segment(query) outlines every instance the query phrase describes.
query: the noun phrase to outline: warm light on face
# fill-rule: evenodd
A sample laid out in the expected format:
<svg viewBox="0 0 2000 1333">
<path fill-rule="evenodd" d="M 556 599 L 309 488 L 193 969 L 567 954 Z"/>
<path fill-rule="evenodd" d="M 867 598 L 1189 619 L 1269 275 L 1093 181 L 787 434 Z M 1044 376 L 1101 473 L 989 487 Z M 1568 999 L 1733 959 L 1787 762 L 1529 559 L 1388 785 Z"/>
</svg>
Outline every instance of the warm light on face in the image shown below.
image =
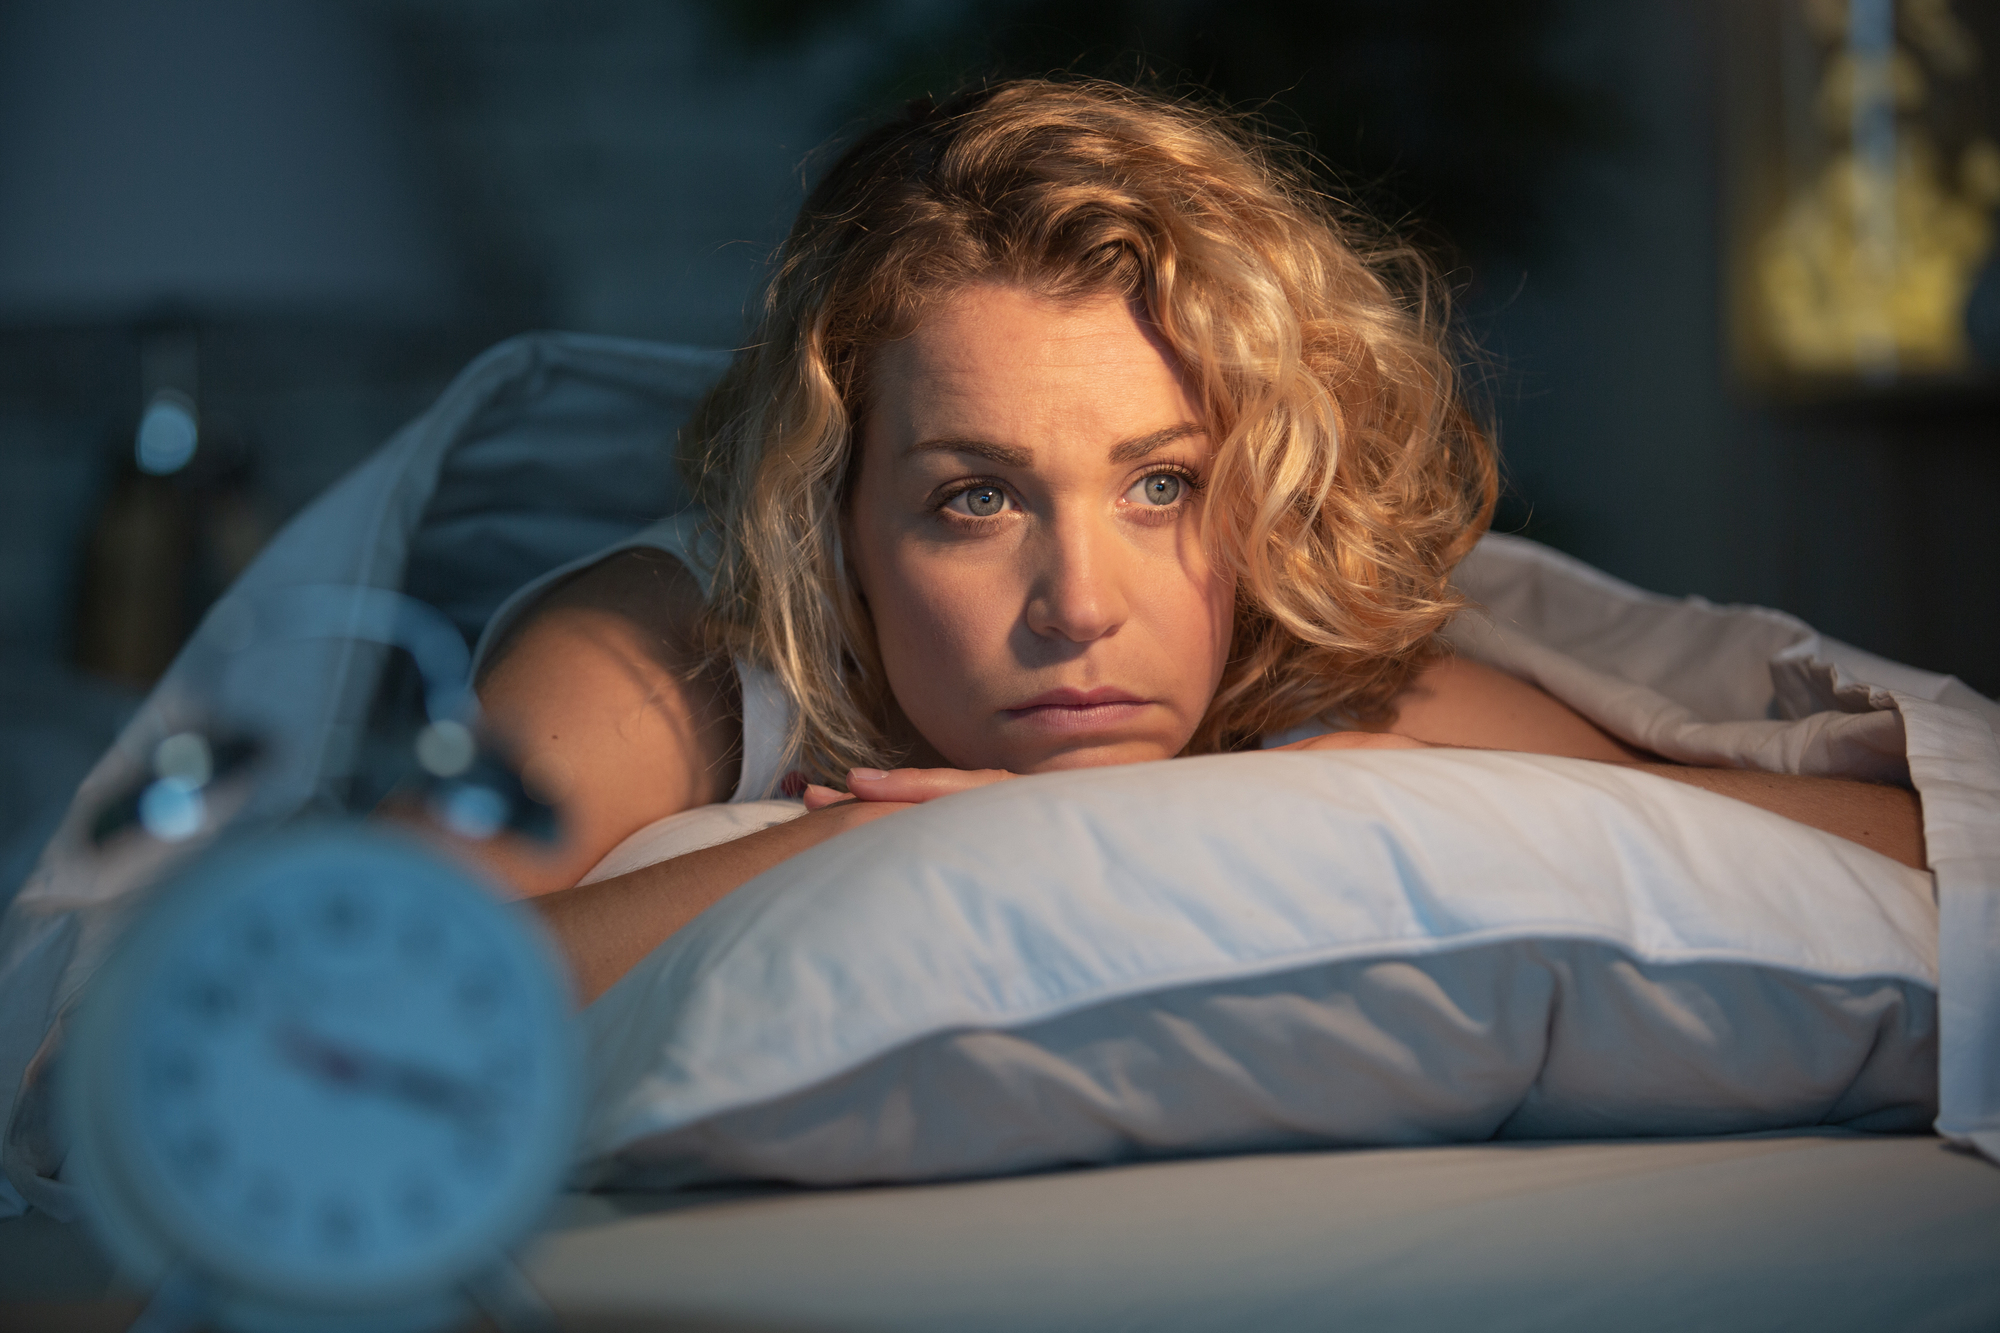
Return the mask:
<svg viewBox="0 0 2000 1333">
<path fill-rule="evenodd" d="M 1202 491 L 1212 449 L 1174 361 L 1125 300 L 1109 296 L 1059 305 L 1013 286 L 978 286 L 938 306 L 912 336 L 883 349 L 872 364 L 873 403 L 861 436 L 861 463 L 847 518 L 847 543 L 897 705 L 939 762 L 1024 772 L 1171 757 L 1194 733 L 1220 678 L 1230 642 L 1233 596 L 1229 580 L 1213 570 L 1199 538 Z"/>
</svg>

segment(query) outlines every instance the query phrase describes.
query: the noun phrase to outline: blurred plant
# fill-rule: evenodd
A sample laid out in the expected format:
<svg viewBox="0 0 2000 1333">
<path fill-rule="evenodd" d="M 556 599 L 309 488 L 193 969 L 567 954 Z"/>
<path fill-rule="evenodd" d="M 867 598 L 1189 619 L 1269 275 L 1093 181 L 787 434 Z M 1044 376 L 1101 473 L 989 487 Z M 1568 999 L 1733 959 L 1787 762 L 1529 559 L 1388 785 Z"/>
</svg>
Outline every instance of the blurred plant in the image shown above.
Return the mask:
<svg viewBox="0 0 2000 1333">
<path fill-rule="evenodd" d="M 1331 185 L 1378 217 L 1462 260 L 1535 258 L 1559 221 L 1551 180 L 1574 153 L 1617 146 L 1625 138 L 1624 121 L 1610 95 L 1552 67 L 1550 52 L 1569 7 L 1565 0 L 1100 0 L 979 0 L 943 7 L 888 0 L 704 0 L 717 26 L 751 50 L 776 48 L 843 26 L 868 31 L 880 41 L 850 100 L 857 121 L 919 94 L 941 95 L 981 78 L 1064 72 L 1144 81 L 1155 87 L 1196 92 L 1259 115 L 1279 133 L 1301 138 L 1320 159 Z"/>
</svg>

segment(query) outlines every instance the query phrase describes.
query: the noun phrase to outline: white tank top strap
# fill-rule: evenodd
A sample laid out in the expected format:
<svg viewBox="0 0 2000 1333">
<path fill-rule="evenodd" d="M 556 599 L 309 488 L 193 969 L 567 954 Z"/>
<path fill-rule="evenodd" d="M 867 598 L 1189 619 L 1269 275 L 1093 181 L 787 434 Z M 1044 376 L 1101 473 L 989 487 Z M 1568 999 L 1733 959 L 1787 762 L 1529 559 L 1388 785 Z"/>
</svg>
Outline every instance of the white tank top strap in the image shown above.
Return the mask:
<svg viewBox="0 0 2000 1333">
<path fill-rule="evenodd" d="M 776 675 L 739 658 L 734 662 L 740 688 L 743 734 L 742 760 L 739 781 L 731 802 L 756 801 L 779 795 L 795 796 L 798 792 L 780 790 L 793 762 L 789 744 L 793 706 Z"/>
<path fill-rule="evenodd" d="M 609 546 L 555 568 L 522 586 L 504 600 L 485 626 L 473 651 L 473 670 L 476 676 L 490 653 L 523 610 L 533 604 L 556 583 L 625 550 L 645 548 L 658 549 L 674 556 L 698 578 L 705 596 L 712 586 L 713 570 L 694 558 L 701 516 L 698 511 L 684 511 L 635 532 Z"/>
<path fill-rule="evenodd" d="M 775 675 L 738 658 L 734 663 L 739 683 L 743 728 L 742 765 L 731 803 L 764 800 L 776 794 L 791 765 L 787 743 L 791 728 L 792 704 Z M 659 521 L 603 549 L 550 571 L 514 592 L 490 618 L 473 652 L 474 674 L 515 619 L 558 581 L 625 550 L 655 548 L 675 557 L 698 579 L 706 596 L 712 589 L 714 566 L 702 557 L 700 537 L 705 516 L 698 510 L 687 510 Z"/>
</svg>

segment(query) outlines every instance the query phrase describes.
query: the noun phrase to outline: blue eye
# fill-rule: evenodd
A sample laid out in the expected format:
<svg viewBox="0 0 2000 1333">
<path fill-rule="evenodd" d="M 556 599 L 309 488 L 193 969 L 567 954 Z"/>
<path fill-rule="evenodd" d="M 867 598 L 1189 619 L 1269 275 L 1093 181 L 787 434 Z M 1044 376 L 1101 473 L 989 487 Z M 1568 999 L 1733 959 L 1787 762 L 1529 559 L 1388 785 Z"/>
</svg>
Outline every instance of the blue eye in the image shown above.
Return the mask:
<svg viewBox="0 0 2000 1333">
<path fill-rule="evenodd" d="M 1150 505 L 1163 507 L 1174 504 L 1181 498 L 1185 487 L 1183 478 L 1173 473 L 1156 473 L 1143 478 L 1129 494 Z"/>
<path fill-rule="evenodd" d="M 977 486 L 957 494 L 950 503 L 956 505 L 962 501 L 962 511 L 976 517 L 992 516 L 1002 511 L 1006 504 L 1006 493 L 997 486 Z"/>
</svg>

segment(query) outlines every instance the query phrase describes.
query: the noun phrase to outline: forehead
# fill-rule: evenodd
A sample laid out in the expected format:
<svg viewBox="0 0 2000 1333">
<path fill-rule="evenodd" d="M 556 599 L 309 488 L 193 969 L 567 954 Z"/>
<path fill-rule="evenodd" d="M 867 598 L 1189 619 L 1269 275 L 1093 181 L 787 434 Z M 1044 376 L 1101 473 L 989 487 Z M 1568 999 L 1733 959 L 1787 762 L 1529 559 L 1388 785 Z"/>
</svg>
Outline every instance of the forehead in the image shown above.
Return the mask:
<svg viewBox="0 0 2000 1333">
<path fill-rule="evenodd" d="M 1088 437 L 1109 434 L 1118 438 L 1195 418 L 1178 363 L 1134 304 L 1114 293 L 1058 302 L 1013 285 L 981 284 L 935 302 L 911 335 L 882 346 L 873 364 L 871 422 L 908 443 L 934 434 L 973 432 L 986 439 L 996 432 L 1030 436 Z M 1004 441 L 1032 445 L 1032 438 Z"/>
</svg>

